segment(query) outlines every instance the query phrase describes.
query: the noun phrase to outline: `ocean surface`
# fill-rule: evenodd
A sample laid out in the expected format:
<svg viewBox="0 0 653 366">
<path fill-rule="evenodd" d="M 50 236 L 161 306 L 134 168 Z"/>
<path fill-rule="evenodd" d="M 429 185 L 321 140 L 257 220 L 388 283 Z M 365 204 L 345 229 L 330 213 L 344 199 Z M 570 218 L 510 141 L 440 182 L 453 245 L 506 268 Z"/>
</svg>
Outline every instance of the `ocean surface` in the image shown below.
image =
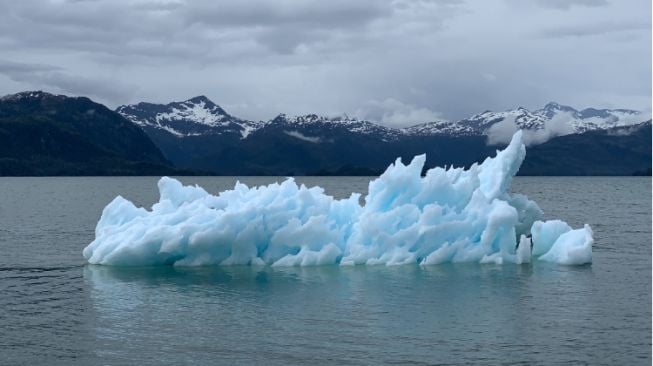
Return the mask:
<svg viewBox="0 0 653 366">
<path fill-rule="evenodd" d="M 392 364 L 651 365 L 651 179 L 647 177 L 516 177 L 511 191 L 526 194 L 540 205 L 546 217 L 563 219 L 576 228 L 588 222 L 595 232 L 594 264 L 570 267 L 539 263 L 523 265 L 448 264 L 428 267 L 406 266 L 313 267 L 309 268 L 230 267 L 121 269 L 86 265 L 80 251 L 94 238 L 94 228 L 104 206 L 118 194 L 148 207 L 157 200 L 156 177 L 95 178 L 0 178 L 0 365 L 57 365 L 302 364 Z M 329 194 L 346 198 L 352 191 L 365 193 L 369 177 L 300 177 L 297 181 L 324 187 Z M 184 177 L 183 183 L 198 183 L 213 194 L 233 187 L 236 177 Z M 273 177 L 245 177 L 240 180 L 248 184 L 261 184 L 281 180 Z"/>
</svg>

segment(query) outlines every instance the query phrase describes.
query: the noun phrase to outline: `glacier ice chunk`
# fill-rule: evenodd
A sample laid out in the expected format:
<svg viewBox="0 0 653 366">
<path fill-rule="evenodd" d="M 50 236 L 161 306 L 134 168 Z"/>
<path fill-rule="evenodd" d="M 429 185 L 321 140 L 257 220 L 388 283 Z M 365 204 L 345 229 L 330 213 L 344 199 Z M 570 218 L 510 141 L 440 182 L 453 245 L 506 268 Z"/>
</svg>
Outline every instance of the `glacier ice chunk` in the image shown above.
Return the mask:
<svg viewBox="0 0 653 366">
<path fill-rule="evenodd" d="M 593 233 L 589 225 L 585 224 L 584 228 L 568 231 L 564 233 L 557 238 L 548 252 L 538 258 L 539 260 L 568 265 L 579 265 L 593 262 L 592 260 Z"/>
<path fill-rule="evenodd" d="M 551 220 L 546 222 L 538 221 L 534 222 L 531 228 L 533 248 L 533 255 L 542 255 L 548 252 L 559 237 L 563 234 L 573 229 L 566 223 L 560 220 Z"/>
<path fill-rule="evenodd" d="M 175 179 L 164 177 L 157 182 L 161 198 L 148 211 L 119 196 L 105 207 L 95 230 L 95 239 L 82 252 L 88 263 L 119 266 L 143 266 L 258 265 L 289 266 L 382 264 L 387 265 L 417 264 L 429 265 L 447 262 L 528 263 L 532 258 L 564 264 L 579 264 L 591 261 L 592 233 L 590 227 L 574 230 L 561 221 L 538 222 L 542 215 L 540 208 L 525 196 L 508 192 L 511 182 L 526 154 L 521 132 L 517 132 L 507 147 L 482 163 L 472 165 L 469 169 L 436 167 L 421 175 L 426 159 L 424 155 L 417 156 L 406 166 L 399 158 L 379 177 L 371 181 L 362 205 L 356 192 L 346 199 L 336 199 L 324 193 L 323 188 L 298 185 L 292 178 L 265 186 L 251 187 L 238 183 L 231 189 L 214 196 L 197 186 L 184 186 Z"/>
</svg>

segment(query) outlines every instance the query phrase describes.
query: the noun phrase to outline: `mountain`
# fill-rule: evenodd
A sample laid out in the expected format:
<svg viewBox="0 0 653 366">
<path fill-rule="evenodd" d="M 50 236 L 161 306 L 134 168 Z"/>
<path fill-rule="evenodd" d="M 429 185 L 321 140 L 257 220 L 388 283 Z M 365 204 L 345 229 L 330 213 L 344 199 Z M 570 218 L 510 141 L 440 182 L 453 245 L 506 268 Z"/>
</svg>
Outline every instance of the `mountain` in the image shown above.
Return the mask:
<svg viewBox="0 0 653 366">
<path fill-rule="evenodd" d="M 245 121 L 232 116 L 203 95 L 181 102 L 174 102 L 164 105 L 148 103 L 141 103 L 118 107 L 116 111 L 135 124 L 147 130 L 161 130 L 179 137 L 206 135 L 236 134 L 244 138 L 252 131 L 262 127 L 262 122 Z"/>
<path fill-rule="evenodd" d="M 595 130 L 601 130 L 640 123 L 649 118 L 638 111 L 623 109 L 600 109 L 588 108 L 579 111 L 571 107 L 552 102 L 548 103 L 541 109 L 530 111 L 522 107 L 501 112 L 486 111 L 459 121 L 441 121 L 427 122 L 399 129 L 382 126 L 373 122 L 345 116 L 327 117 L 311 114 L 292 117 L 282 114 L 268 121 L 250 121 L 231 116 L 223 109 L 204 96 L 199 96 L 182 102 L 173 102 L 166 105 L 147 103 L 120 106 L 116 111 L 131 121 L 147 130 L 160 130 L 179 137 L 206 135 L 240 135 L 240 139 L 245 139 L 253 132 L 275 125 L 282 125 L 288 129 L 297 129 L 324 132 L 332 130 L 347 131 L 354 134 L 367 135 L 376 135 L 388 141 L 395 140 L 403 136 L 431 136 L 435 135 L 460 136 L 486 135 L 492 126 L 508 118 L 513 119 L 518 128 L 530 130 L 544 129 L 554 121 L 560 121 L 570 126 L 568 133 L 579 133 Z"/>
<path fill-rule="evenodd" d="M 635 125 L 592 130 L 582 133 L 555 137 L 545 143 L 528 148 L 526 158 L 520 169 L 520 175 L 650 175 L 652 162 L 651 153 L 651 139 L 652 133 L 651 120 Z"/>
<path fill-rule="evenodd" d="M 522 108 L 501 112 L 487 111 L 457 122 L 436 121 L 398 129 L 347 116 L 327 117 L 311 114 L 296 116 L 279 115 L 267 121 L 250 121 L 233 116 L 204 96 L 166 104 L 141 103 L 119 107 L 113 111 L 84 97 L 70 97 L 39 92 L 23 92 L 0 98 L 0 175 L 175 175 L 203 173 L 223 175 L 375 175 L 381 172 L 398 157 L 407 162 L 418 154 L 427 154 L 426 166 L 469 166 L 493 154 L 498 146 L 489 144 L 494 125 L 506 120 L 529 132 L 545 130 L 564 124 L 564 133 L 553 133 L 533 140 L 520 174 L 535 175 L 613 175 L 651 174 L 651 121 L 639 121 L 647 117 L 638 112 L 624 109 L 577 109 L 552 102 L 535 112 Z"/>
<path fill-rule="evenodd" d="M 602 130 L 641 123 L 651 117 L 638 111 L 623 109 L 599 109 L 589 108 L 579 111 L 569 106 L 562 105 L 554 102 L 550 102 L 542 108 L 534 111 L 521 107 L 501 112 L 486 111 L 456 122 L 442 122 L 442 121 L 426 123 L 404 129 L 414 134 L 431 135 L 436 134 L 459 135 L 487 135 L 490 128 L 496 124 L 508 118 L 513 120 L 520 129 L 533 130 L 539 130 L 544 129 L 555 123 L 561 123 L 569 126 L 564 133 L 579 133 L 596 130 Z"/>
<path fill-rule="evenodd" d="M 327 117 L 312 114 L 297 116 L 280 115 L 268 121 L 249 121 L 232 116 L 203 95 L 185 101 L 166 104 L 142 103 L 118 107 L 117 112 L 143 129 L 171 162 L 178 167 L 201 170 L 224 175 L 252 175 L 377 174 L 398 157 L 408 160 L 418 154 L 427 153 L 427 166 L 445 165 L 468 166 L 494 153 L 496 146 L 488 146 L 488 135 L 494 125 L 509 118 L 517 127 L 530 131 L 545 130 L 561 123 L 566 124 L 564 134 L 580 136 L 578 141 L 603 143 L 604 138 L 615 142 L 628 133 L 626 127 L 632 126 L 648 118 L 639 112 L 622 109 L 585 109 L 580 111 L 553 102 L 534 112 L 521 107 L 503 112 L 487 111 L 457 122 L 441 121 L 431 122 L 400 129 L 387 127 L 368 121 L 345 116 Z M 580 174 L 630 174 L 650 166 L 650 150 L 648 156 L 640 149 L 630 154 L 624 151 L 622 157 L 630 156 L 632 164 L 624 164 L 617 169 L 612 165 L 595 160 L 567 145 L 568 139 L 559 140 L 555 137 L 564 133 L 552 133 L 554 150 L 577 156 L 586 166 L 566 169 L 558 162 L 543 158 L 539 166 L 536 158 L 526 171 L 530 174 Z M 553 156 L 561 156 L 545 149 L 529 150 L 529 159 L 547 151 Z M 612 129 L 625 128 L 618 133 Z M 621 159 L 617 154 L 611 161 Z"/>
<path fill-rule="evenodd" d="M 70 97 L 37 91 L 8 95 L 0 98 L 0 175 L 122 175 L 169 174 L 176 171 L 164 157 L 162 153 L 140 128 L 113 111 L 84 97 Z"/>
<path fill-rule="evenodd" d="M 240 139 L 245 139 L 252 133 L 273 124 L 280 125 L 292 130 L 293 128 L 315 130 L 322 132 L 336 129 L 340 130 L 345 129 L 352 133 L 363 134 L 386 134 L 389 138 L 400 133 L 399 130 L 389 128 L 370 122 L 344 116 L 336 117 L 325 117 L 312 114 L 291 117 L 281 114 L 268 122 L 244 120 L 230 115 L 223 109 L 204 96 L 198 96 L 182 102 L 172 102 L 164 105 L 148 103 L 142 103 L 120 106 L 115 110 L 129 120 L 146 130 L 159 130 L 167 132 L 178 137 L 186 137 L 204 135 L 239 135 Z"/>
</svg>

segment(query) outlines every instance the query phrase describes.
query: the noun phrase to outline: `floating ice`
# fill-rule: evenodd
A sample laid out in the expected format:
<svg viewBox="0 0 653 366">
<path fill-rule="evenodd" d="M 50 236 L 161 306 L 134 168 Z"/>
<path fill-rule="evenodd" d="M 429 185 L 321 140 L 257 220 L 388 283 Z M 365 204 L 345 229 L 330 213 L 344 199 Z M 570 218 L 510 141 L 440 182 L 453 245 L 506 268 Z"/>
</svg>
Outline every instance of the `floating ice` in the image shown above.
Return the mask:
<svg viewBox="0 0 653 366">
<path fill-rule="evenodd" d="M 425 155 L 416 156 L 407 166 L 398 159 L 378 178 L 370 182 L 368 193 L 361 206 L 358 194 L 339 200 L 325 194 L 322 188 L 298 186 L 291 177 L 280 184 L 249 188 L 237 182 L 234 188 L 214 196 L 197 186 L 184 186 L 176 180 L 165 177 L 159 181 L 160 200 L 148 211 L 119 196 L 106 206 L 96 228 L 96 239 L 84 249 L 83 254 L 89 263 L 122 266 L 174 265 L 181 266 L 218 265 L 262 265 L 283 266 L 383 264 L 392 265 L 415 263 L 426 265 L 448 262 L 527 263 L 532 257 L 561 264 L 581 264 L 591 262 L 593 238 L 591 228 L 573 230 L 562 221 L 537 221 L 543 213 L 536 204 L 523 195 L 507 193 L 511 182 L 525 156 L 521 133 L 517 132 L 506 149 L 467 170 L 460 168 L 433 168 L 421 177 Z"/>
<path fill-rule="evenodd" d="M 550 246 L 550 249 L 543 255 L 538 258 L 540 260 L 570 265 L 571 264 L 577 264 L 590 263 L 592 260 L 592 248 L 593 242 L 592 231 L 589 225 L 586 224 L 582 229 L 573 230 L 569 229 L 561 233 L 555 232 L 556 235 L 548 235 L 548 239 L 554 239 L 545 244 Z M 536 240 L 534 234 L 532 239 Z"/>
</svg>

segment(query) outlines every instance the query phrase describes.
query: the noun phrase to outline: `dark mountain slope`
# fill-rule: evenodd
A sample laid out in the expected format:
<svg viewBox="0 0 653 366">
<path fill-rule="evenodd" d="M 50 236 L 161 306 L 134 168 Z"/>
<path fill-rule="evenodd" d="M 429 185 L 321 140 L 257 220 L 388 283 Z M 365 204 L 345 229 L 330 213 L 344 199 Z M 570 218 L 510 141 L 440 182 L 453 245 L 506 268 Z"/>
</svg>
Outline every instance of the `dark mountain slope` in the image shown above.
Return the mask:
<svg viewBox="0 0 653 366">
<path fill-rule="evenodd" d="M 410 161 L 415 155 L 426 153 L 428 166 L 445 165 L 468 166 L 494 152 L 495 148 L 486 146 L 484 136 L 405 136 L 387 141 L 375 135 L 354 133 L 339 127 L 333 127 L 327 130 L 317 131 L 313 128 L 288 127 L 281 124 L 270 124 L 265 128 L 254 132 L 245 139 L 224 134 L 189 136 L 181 138 L 157 129 L 146 129 L 150 137 L 159 145 L 166 155 L 176 166 L 192 169 L 207 171 L 221 175 L 360 175 L 379 174 L 398 157 L 402 157 L 404 163 Z"/>
<path fill-rule="evenodd" d="M 527 157 L 519 172 L 520 175 L 630 175 L 650 172 L 652 162 L 651 157 L 651 120 L 640 125 L 602 130 L 591 131 L 581 134 L 573 134 L 554 138 L 543 144 L 527 148 Z"/>
<path fill-rule="evenodd" d="M 160 151 L 140 128 L 104 106 L 84 97 L 76 98 L 50 94 L 42 92 L 24 92 L 0 98 L 0 175 L 109 175 L 158 174 L 174 172 Z"/>
</svg>

